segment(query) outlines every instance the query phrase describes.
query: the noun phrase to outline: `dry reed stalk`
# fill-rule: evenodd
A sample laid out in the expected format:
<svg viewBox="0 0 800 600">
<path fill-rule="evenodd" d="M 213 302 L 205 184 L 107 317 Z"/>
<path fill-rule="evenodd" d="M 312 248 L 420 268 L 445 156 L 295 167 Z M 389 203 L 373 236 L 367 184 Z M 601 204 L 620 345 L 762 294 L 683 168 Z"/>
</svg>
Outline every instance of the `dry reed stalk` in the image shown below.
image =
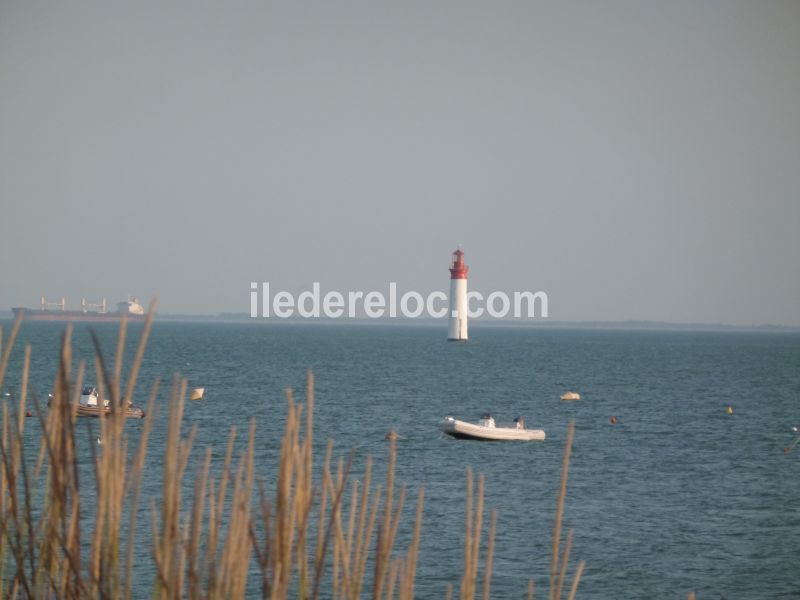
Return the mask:
<svg viewBox="0 0 800 600">
<path fill-rule="evenodd" d="M 299 581 L 298 592 L 301 597 L 306 596 L 308 583 L 308 558 L 307 537 L 314 497 L 313 488 L 313 420 L 314 398 L 314 377 L 310 369 L 307 373 L 306 392 L 306 412 L 305 435 L 302 448 L 302 456 L 298 458 L 302 468 L 302 477 L 298 477 L 297 488 L 298 521 L 297 536 L 297 548 L 296 552 Z"/>
<path fill-rule="evenodd" d="M 222 571 L 222 584 L 218 592 L 223 597 L 243 597 L 245 591 L 249 561 L 250 543 L 248 535 L 251 520 L 250 511 L 254 474 L 255 419 L 251 419 L 249 427 L 248 440 L 248 446 L 240 460 L 234 487 L 231 506 L 231 515 L 221 561 Z"/>
<path fill-rule="evenodd" d="M 490 519 L 490 524 L 489 537 L 486 557 L 485 562 L 485 571 L 483 585 L 482 596 L 483 600 L 489 600 L 490 596 L 490 590 L 493 562 L 493 558 L 496 532 L 497 518 L 497 513 L 496 509 L 492 509 Z"/>
<path fill-rule="evenodd" d="M 475 524 L 473 527 L 473 546 L 471 552 L 471 561 L 469 577 L 470 585 L 470 598 L 474 597 L 476 589 L 477 575 L 483 519 L 484 498 L 485 484 L 485 476 L 479 473 L 478 484 L 477 499 L 475 513 Z"/>
<path fill-rule="evenodd" d="M 209 595 L 216 595 L 218 582 L 217 577 L 218 569 L 217 560 L 219 537 L 219 527 L 222 522 L 228 483 L 230 478 L 231 465 L 237 432 L 236 428 L 232 427 L 229 437 L 219 483 L 216 488 L 214 478 L 210 477 L 208 496 L 209 507 L 208 514 L 209 521 L 206 547 L 205 570 L 207 574 L 207 590 Z"/>
<path fill-rule="evenodd" d="M 121 595 L 121 578 L 119 564 L 119 540 L 124 503 L 127 473 L 127 439 L 124 433 L 124 412 L 119 395 L 119 374 L 121 370 L 122 343 L 125 337 L 125 319 L 120 325 L 115 363 L 114 380 L 109 376 L 99 338 L 92 329 L 91 334 L 95 349 L 95 364 L 99 394 L 98 405 L 103 406 L 107 390 L 111 406 L 111 414 L 100 420 L 104 449 L 99 460 L 95 460 L 97 499 L 97 509 L 95 515 L 95 533 L 93 543 L 93 556 L 90 567 L 91 578 L 97 586 L 103 581 L 101 593 L 117 597 Z M 94 455 L 94 447 L 90 438 L 89 446 Z M 93 586 L 93 592 L 99 591 Z"/>
<path fill-rule="evenodd" d="M 552 539 L 552 551 L 549 594 L 550 600 L 557 600 L 556 591 L 557 593 L 556 584 L 558 573 L 558 565 L 561 531 L 569 468 L 569 464 L 574 436 L 574 420 L 568 424 L 567 438 L 562 463 L 562 468 L 558 500 Z"/>
<path fill-rule="evenodd" d="M 194 486 L 194 495 L 191 520 L 188 526 L 187 553 L 187 564 L 188 598 L 197 598 L 201 596 L 200 546 L 202 533 L 201 529 L 202 519 L 204 513 L 206 496 L 206 488 L 211 461 L 211 448 L 207 448 L 205 454 L 203 462 L 197 469 Z"/>
<path fill-rule="evenodd" d="M 328 496 L 330 485 L 330 461 L 332 456 L 333 444 L 331 440 L 327 442 L 325 455 L 323 463 L 322 479 L 318 512 L 317 535 L 314 563 L 314 576 L 316 580 L 319 577 L 322 570 L 323 560 L 323 550 L 325 535 L 325 524 L 327 513 Z"/>
<path fill-rule="evenodd" d="M 460 600 L 472 600 L 475 594 L 483 514 L 484 477 L 481 473 L 478 478 L 477 491 L 473 499 L 473 490 L 474 486 L 472 470 L 467 469 L 467 492 L 465 526 L 464 559 L 464 565 L 460 585 Z"/>
<path fill-rule="evenodd" d="M 331 515 L 326 530 L 322 548 L 322 553 L 323 561 L 330 541 L 331 533 L 336 527 L 336 523 L 337 519 L 340 515 L 340 510 L 343 493 L 346 487 L 355 451 L 351 451 L 346 464 L 340 470 L 341 475 L 336 489 L 331 491 L 333 499 L 331 510 Z M 315 574 L 315 579 L 313 593 L 313 599 L 318 598 L 319 594 L 322 577 L 322 573 L 321 568 L 318 568 Z M 328 477 L 329 483 L 332 479 Z"/>
<path fill-rule="evenodd" d="M 186 440 L 182 440 L 180 431 L 182 422 L 187 382 L 175 376 L 173 380 L 170 398 L 168 422 L 164 459 L 164 474 L 162 486 L 163 492 L 160 533 L 157 526 L 153 531 L 154 544 L 153 551 L 159 575 L 155 594 L 164 598 L 174 598 L 180 596 L 181 573 L 178 572 L 178 566 L 182 559 L 182 548 L 180 530 L 181 485 L 194 435 L 194 428 Z M 157 523 L 155 515 L 152 522 Z"/>
<path fill-rule="evenodd" d="M 391 555 L 398 528 L 400 519 L 404 505 L 406 490 L 405 484 L 403 484 L 400 489 L 394 511 L 394 517 L 391 523 L 390 536 L 387 551 L 387 557 L 388 559 Z"/>
<path fill-rule="evenodd" d="M 352 586 L 352 579 L 355 573 L 355 564 L 357 561 L 357 556 L 354 551 L 354 541 L 357 511 L 359 506 L 359 484 L 358 480 L 353 480 L 350 498 L 350 505 L 347 531 L 344 537 L 342 551 L 345 558 L 345 563 L 343 567 L 345 575 L 341 593 L 341 598 L 349 598 L 350 593 Z"/>
<path fill-rule="evenodd" d="M 17 410 L 17 423 L 16 430 L 13 434 L 14 442 L 12 468 L 18 478 L 21 469 L 25 469 L 22 474 L 25 487 L 26 503 L 26 516 L 25 520 L 27 536 L 34 536 L 32 517 L 30 511 L 30 495 L 28 487 L 30 484 L 27 478 L 27 468 L 24 464 L 24 456 L 23 435 L 24 431 L 28 382 L 30 366 L 31 346 L 26 344 L 23 365 L 23 369 L 19 402 Z M 5 565 L 5 552 L 3 547 L 0 551 L 0 565 Z M 4 573 L 0 571 L 0 577 L 5 578 Z M 4 410 L 4 424 L 7 416 Z M 2 586 L 0 586 L 0 593 L 2 593 Z M 7 434 L 4 439 L 8 439 Z"/>
<path fill-rule="evenodd" d="M 460 585 L 460 600 L 466 600 L 468 597 L 469 585 L 468 581 L 471 570 L 471 557 L 473 530 L 473 510 L 472 506 L 473 500 L 473 476 L 471 468 L 467 468 L 467 491 L 465 515 L 464 561 L 462 575 Z"/>
<path fill-rule="evenodd" d="M 413 600 L 414 594 L 415 574 L 420 540 L 423 515 L 424 499 L 424 488 L 419 489 L 414 529 L 410 546 L 406 558 L 404 569 L 404 576 L 401 580 L 399 594 L 400 600 Z"/>
<path fill-rule="evenodd" d="M 578 586 L 585 566 L 585 561 L 581 560 L 578 565 L 576 572 L 573 579 L 568 600 L 574 600 L 577 593 Z"/>
<path fill-rule="evenodd" d="M 57 380 L 53 388 L 53 393 L 49 395 L 48 402 L 48 411 L 45 417 L 41 412 L 42 408 L 37 404 L 35 396 L 33 399 L 37 417 L 39 419 L 43 432 L 40 438 L 39 449 L 33 473 L 33 478 L 38 480 L 42 469 L 44 468 L 47 455 L 47 449 L 46 440 L 55 426 L 54 423 L 58 417 L 59 410 L 56 395 L 60 394 L 58 380 Z"/>
<path fill-rule="evenodd" d="M 291 490 L 296 467 L 294 458 L 298 423 L 298 410 L 295 406 L 292 391 L 287 389 L 287 418 L 285 432 L 281 447 L 276 496 L 276 501 L 274 539 L 271 545 L 273 549 L 272 558 L 272 598 L 284 598 L 288 592 L 293 572 L 292 555 L 292 544 L 294 532 L 295 507 L 293 506 Z"/>
<path fill-rule="evenodd" d="M 331 591 L 334 598 L 340 597 L 343 589 L 346 585 L 348 562 L 343 550 L 344 542 L 344 535 L 342 525 L 341 512 L 341 503 L 337 503 L 335 507 L 332 507 L 331 523 L 333 528 L 333 539 L 334 537 L 332 564 L 332 582 Z M 344 465 L 341 456 L 337 462 L 336 485 L 329 490 L 330 495 L 335 498 L 342 486 Z"/>
<path fill-rule="evenodd" d="M 573 532 L 571 528 L 568 532 L 566 544 L 564 551 L 562 554 L 559 570 L 559 574 L 556 587 L 556 598 L 561 598 L 563 586 L 566 576 L 569 558 L 570 553 L 573 541 Z"/>
<path fill-rule="evenodd" d="M 15 320 L 5 347 L 2 353 L 0 361 L 0 387 L 1 389 L 7 367 L 13 347 L 23 319 L 24 311 L 21 311 Z M 0 329 L 0 343 L 2 340 L 2 329 Z M 0 344 L 0 349 L 2 349 L 2 344 Z"/>
<path fill-rule="evenodd" d="M 16 443 L 9 415 L 8 404 L 4 403 L 2 409 L 3 418 L 2 439 L 0 446 L 0 452 L 2 452 L 2 469 L 4 485 L 3 489 L 4 497 L 2 528 L 3 540 L 8 539 L 8 543 L 16 568 L 16 572 L 12 582 L 16 589 L 21 583 L 25 593 L 30 593 L 31 587 L 25 575 L 25 553 L 23 535 L 19 529 L 20 513 L 19 499 L 17 495 L 17 478 L 19 474 L 12 466 L 16 460 L 13 454 Z M 3 550 L 5 553 L 5 544 Z"/>
<path fill-rule="evenodd" d="M 374 494 L 372 494 L 372 503 L 366 529 L 364 542 L 361 549 L 361 554 L 359 558 L 359 569 L 356 575 L 356 588 L 359 593 L 354 597 L 360 597 L 360 592 L 363 587 L 363 578 L 365 574 L 369 548 L 369 542 L 376 525 L 383 492 L 381 485 L 376 485 Z"/>
<path fill-rule="evenodd" d="M 70 431 L 64 438 L 67 443 L 69 459 L 63 464 L 68 472 L 72 466 L 71 474 L 64 479 L 68 486 L 64 502 L 66 521 L 66 532 L 62 531 L 61 548 L 65 555 L 62 559 L 61 588 L 67 593 L 73 593 L 81 587 L 80 542 L 80 505 L 79 482 L 77 460 L 77 452 L 75 446 L 75 419 L 74 412 L 70 412 L 69 417 Z M 72 407 L 76 405 L 79 399 L 85 370 L 85 361 L 81 360 L 75 380 L 73 394 Z"/>
<path fill-rule="evenodd" d="M 256 558 L 257 565 L 261 574 L 262 597 L 271 597 L 270 564 L 269 560 L 270 552 L 271 531 L 270 526 L 271 514 L 269 501 L 267 500 L 265 488 L 263 481 L 259 481 L 259 486 L 261 517 L 264 527 L 263 546 L 259 545 L 259 541 L 257 537 L 254 522 L 250 522 L 249 532 L 250 538 Z M 213 514 L 213 479 L 210 488 L 210 502 L 209 511 Z"/>
<path fill-rule="evenodd" d="M 145 419 L 138 448 L 133 460 L 131 470 L 132 475 L 128 482 L 127 491 L 131 496 L 129 511 L 128 540 L 127 554 L 125 572 L 125 583 L 124 596 L 128 600 L 132 597 L 134 551 L 139 503 L 142 476 L 149 438 L 152 427 L 155 403 L 161 382 L 156 378 L 152 387 L 146 410 L 150 418 Z"/>
<path fill-rule="evenodd" d="M 528 583 L 528 589 L 527 596 L 528 600 L 534 600 L 534 595 L 535 583 L 533 579 L 530 579 Z"/>
<path fill-rule="evenodd" d="M 359 598 L 366 566 L 366 556 L 368 545 L 375 519 L 377 504 L 373 499 L 373 509 L 369 511 L 372 467 L 372 459 L 369 455 L 366 461 L 361 499 L 359 505 L 358 525 L 353 550 L 354 572 L 351 578 L 351 585 L 349 598 L 353 600 Z M 377 488 L 375 496 L 379 502 L 380 496 L 380 488 Z"/>
<path fill-rule="evenodd" d="M 393 436 L 389 441 L 389 460 L 386 477 L 386 492 L 382 519 L 378 531 L 378 540 L 374 566 L 374 574 L 372 599 L 377 600 L 381 597 L 387 571 L 392 539 L 392 520 L 393 514 L 392 509 L 394 490 L 394 474 L 396 459 L 396 440 Z"/>
<path fill-rule="evenodd" d="M 119 539 L 125 498 L 131 487 L 131 483 L 128 479 L 127 454 L 127 439 L 123 433 L 124 411 L 119 391 L 127 322 L 124 317 L 120 322 L 113 373 L 113 378 L 109 375 L 97 335 L 92 331 L 92 337 L 95 347 L 95 359 L 96 379 L 101 407 L 106 397 L 110 398 L 111 414 L 100 421 L 100 431 L 104 446 L 104 451 L 98 460 L 95 456 L 93 440 L 89 441 L 95 465 L 97 496 L 93 548 L 89 571 L 94 591 L 104 595 L 120 596 L 122 592 L 122 579 L 130 580 L 130 566 L 127 577 L 123 577 L 119 567 Z M 140 339 L 140 350 L 131 368 L 131 385 L 136 378 L 146 341 L 146 335 Z M 135 510 L 131 515 L 132 529 L 129 533 L 129 565 L 135 522 Z M 146 434 L 140 442 L 139 456 L 143 459 L 142 453 L 146 445 Z M 154 301 L 148 315 L 147 322 L 152 322 Z M 150 422 L 146 422 L 144 429 L 149 430 Z M 138 485 L 133 496 L 138 496 Z M 73 404 L 77 403 L 77 393 Z"/>
<path fill-rule="evenodd" d="M 23 365 L 23 370 L 21 384 L 19 403 L 17 411 L 18 423 L 18 429 L 21 435 L 24 431 L 25 425 L 26 407 L 31 353 L 31 346 L 26 344 Z"/>
<path fill-rule="evenodd" d="M 387 600 L 392 600 L 394 596 L 394 589 L 397 581 L 398 575 L 403 570 L 403 561 L 401 558 L 397 558 L 390 561 L 390 562 L 387 580 L 386 594 L 385 596 Z"/>
<path fill-rule="evenodd" d="M 13 439 L 14 446 L 11 450 L 12 456 L 12 463 L 11 468 L 18 477 L 24 450 L 23 445 L 23 436 L 25 424 L 25 413 L 30 361 L 31 347 L 27 344 L 25 351 L 20 395 L 16 415 L 16 431 L 7 431 L 4 440 Z M 5 419 L 6 413 L 3 414 Z"/>
<path fill-rule="evenodd" d="M 208 516 L 207 535 L 205 559 L 204 563 L 206 578 L 206 589 L 208 597 L 215 597 L 217 588 L 216 547 L 211 548 L 211 538 L 218 538 L 218 524 L 216 520 L 217 509 L 216 498 L 216 483 L 213 475 L 209 475 L 208 492 Z"/>
</svg>

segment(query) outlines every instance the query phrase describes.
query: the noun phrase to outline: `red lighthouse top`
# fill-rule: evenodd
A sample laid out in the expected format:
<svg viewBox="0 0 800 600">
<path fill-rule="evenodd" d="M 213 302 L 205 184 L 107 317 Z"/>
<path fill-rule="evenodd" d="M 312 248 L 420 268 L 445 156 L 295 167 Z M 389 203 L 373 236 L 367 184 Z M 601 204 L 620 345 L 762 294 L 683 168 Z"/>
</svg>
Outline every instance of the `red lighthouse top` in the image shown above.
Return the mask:
<svg viewBox="0 0 800 600">
<path fill-rule="evenodd" d="M 464 264 L 464 252 L 459 249 L 452 253 L 452 262 L 450 267 L 451 279 L 467 279 L 467 275 L 469 268 L 468 266 Z"/>
</svg>

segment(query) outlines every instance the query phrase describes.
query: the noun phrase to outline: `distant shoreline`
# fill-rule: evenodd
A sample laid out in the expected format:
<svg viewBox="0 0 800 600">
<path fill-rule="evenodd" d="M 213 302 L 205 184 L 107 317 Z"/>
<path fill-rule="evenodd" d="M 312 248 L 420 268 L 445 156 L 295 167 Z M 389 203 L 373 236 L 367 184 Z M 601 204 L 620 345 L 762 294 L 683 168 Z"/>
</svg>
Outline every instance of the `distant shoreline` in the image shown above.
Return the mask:
<svg viewBox="0 0 800 600">
<path fill-rule="evenodd" d="M 660 321 L 633 320 L 615 321 L 561 321 L 549 319 L 505 319 L 475 318 L 470 320 L 470 324 L 479 327 L 512 327 L 554 329 L 652 330 L 697 331 L 749 331 L 772 332 L 800 332 L 800 325 L 780 325 L 772 324 L 750 325 L 737 325 L 721 323 L 676 323 Z M 393 318 L 373 319 L 364 317 L 341 319 L 319 318 L 310 319 L 304 318 L 252 318 L 246 313 L 221 313 L 217 315 L 202 315 L 170 314 L 157 314 L 156 321 L 161 322 L 252 324 L 253 325 L 278 324 L 370 325 L 417 326 L 441 326 L 444 320 L 428 318 Z M 10 310 L 0 311 L 0 320 L 13 321 L 14 315 Z"/>
</svg>

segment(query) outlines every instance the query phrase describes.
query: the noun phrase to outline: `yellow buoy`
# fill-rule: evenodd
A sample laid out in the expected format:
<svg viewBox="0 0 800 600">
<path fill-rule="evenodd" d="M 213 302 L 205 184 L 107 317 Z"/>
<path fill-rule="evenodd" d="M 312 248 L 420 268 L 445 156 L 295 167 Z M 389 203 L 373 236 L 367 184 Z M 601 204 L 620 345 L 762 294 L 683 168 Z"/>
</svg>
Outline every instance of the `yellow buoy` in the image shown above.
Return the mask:
<svg viewBox="0 0 800 600">
<path fill-rule="evenodd" d="M 729 414 L 733 414 L 733 408 L 730 406 L 729 405 L 726 409 L 726 412 Z"/>
</svg>

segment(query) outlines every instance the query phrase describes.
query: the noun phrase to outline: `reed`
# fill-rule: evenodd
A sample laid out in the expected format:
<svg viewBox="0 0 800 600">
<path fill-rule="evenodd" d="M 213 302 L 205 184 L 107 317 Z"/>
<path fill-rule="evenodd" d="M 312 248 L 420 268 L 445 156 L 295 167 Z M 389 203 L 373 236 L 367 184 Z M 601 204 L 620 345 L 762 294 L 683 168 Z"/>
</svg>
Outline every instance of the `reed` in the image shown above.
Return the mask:
<svg viewBox="0 0 800 600">
<path fill-rule="evenodd" d="M 220 471 L 214 469 L 211 448 L 202 452 L 186 482 L 197 428 L 183 428 L 187 381 L 176 375 L 170 384 L 161 486 L 157 498 L 148 498 L 150 519 L 149 548 L 155 573 L 149 592 L 160 599 L 244 597 L 258 581 L 263 598 L 395 598 L 409 600 L 415 596 L 416 571 L 423 532 L 425 489 L 418 490 L 408 547 L 400 548 L 396 538 L 405 510 L 406 488 L 395 480 L 398 451 L 396 439 L 388 440 L 385 480 L 373 481 L 373 458 L 367 457 L 359 479 L 351 479 L 355 453 L 334 459 L 333 442 L 328 442 L 319 474 L 315 474 L 313 412 L 315 388 L 313 373 L 308 373 L 303 404 L 291 389 L 286 391 L 286 421 L 274 483 L 274 497 L 268 497 L 266 483 L 256 478 L 255 458 L 256 422 L 250 421 L 244 450 L 235 457 L 237 430 L 231 429 Z M 97 422 L 102 446 L 98 449 L 91 425 L 86 434 L 93 475 L 87 478 L 77 467 L 81 439 L 75 411 L 87 367 L 82 361 L 73 365 L 71 327 L 67 327 L 61 341 L 58 369 L 48 410 L 29 389 L 30 347 L 24 348 L 20 394 L 3 404 L 0 446 L 0 596 L 131 598 L 142 593 L 135 571 L 143 474 L 161 385 L 157 379 L 150 388 L 138 444 L 133 448 L 126 433 L 125 409 L 135 396 L 139 372 L 153 323 L 155 300 L 151 305 L 131 363 L 126 365 L 127 320 L 121 319 L 112 361 L 108 361 L 98 336 L 91 334 L 94 347 L 93 374 L 102 401 L 108 397 L 112 412 Z M 490 598 L 498 515 L 493 509 L 485 530 L 485 478 L 467 469 L 462 572 L 457 591 L 460 599 Z M 562 598 L 573 540 L 571 530 L 562 553 L 560 539 L 574 426 L 569 424 L 554 531 L 549 597 Z M 24 415 L 31 404 L 41 430 L 38 451 L 26 456 Z M 22 322 L 17 318 L 6 340 L 0 327 L 0 387 Z M 568 598 L 574 598 L 584 567 L 581 561 L 572 579 Z M 533 579 L 520 587 L 533 598 Z M 442 593 L 450 599 L 456 587 L 449 583 Z"/>
<path fill-rule="evenodd" d="M 563 554 L 559 554 L 561 543 L 561 533 L 566 496 L 570 460 L 575 430 L 574 421 L 570 421 L 568 426 L 566 443 L 563 458 L 559 492 L 552 537 L 552 550 L 549 595 L 550 600 L 559 600 L 562 596 L 563 586 L 568 566 L 568 561 L 572 543 L 572 531 L 569 532 Z M 585 563 L 581 561 L 576 569 L 568 598 L 572 599 L 576 594 Z"/>
</svg>

